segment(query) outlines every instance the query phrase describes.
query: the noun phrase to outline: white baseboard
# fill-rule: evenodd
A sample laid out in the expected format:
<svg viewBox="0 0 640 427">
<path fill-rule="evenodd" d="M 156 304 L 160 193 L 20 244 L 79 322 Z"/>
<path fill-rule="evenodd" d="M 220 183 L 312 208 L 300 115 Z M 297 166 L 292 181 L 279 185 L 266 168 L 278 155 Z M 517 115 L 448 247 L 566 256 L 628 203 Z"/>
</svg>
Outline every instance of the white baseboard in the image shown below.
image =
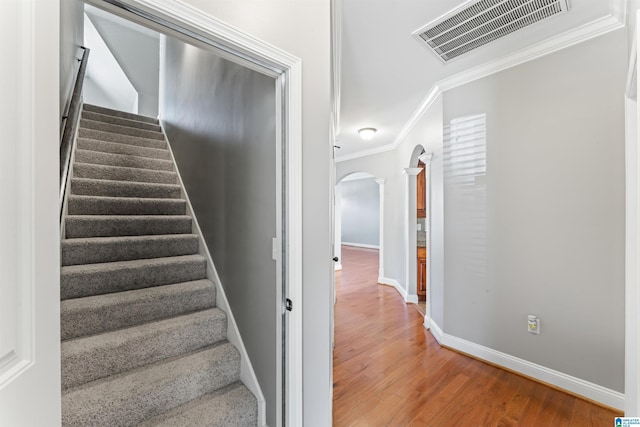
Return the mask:
<svg viewBox="0 0 640 427">
<path fill-rule="evenodd" d="M 403 299 L 407 303 L 418 303 L 418 295 L 409 295 L 399 282 L 394 279 L 389 278 L 385 277 L 378 277 L 378 283 L 388 285 L 393 287 L 399 292 Z"/>
<path fill-rule="evenodd" d="M 625 398 L 624 394 L 537 364 L 510 355 L 469 341 L 444 333 L 437 323 L 425 316 L 424 326 L 429 328 L 432 334 L 440 345 L 462 352 L 491 363 L 551 385 L 610 407 L 622 410 L 624 409 Z"/>
<path fill-rule="evenodd" d="M 339 271 L 342 270 L 342 264 L 340 263 L 336 263 L 335 266 L 335 271 Z"/>
<path fill-rule="evenodd" d="M 357 243 L 349 242 L 342 242 L 341 245 L 348 246 L 363 248 L 370 249 L 379 249 L 379 245 L 373 245 Z"/>
</svg>

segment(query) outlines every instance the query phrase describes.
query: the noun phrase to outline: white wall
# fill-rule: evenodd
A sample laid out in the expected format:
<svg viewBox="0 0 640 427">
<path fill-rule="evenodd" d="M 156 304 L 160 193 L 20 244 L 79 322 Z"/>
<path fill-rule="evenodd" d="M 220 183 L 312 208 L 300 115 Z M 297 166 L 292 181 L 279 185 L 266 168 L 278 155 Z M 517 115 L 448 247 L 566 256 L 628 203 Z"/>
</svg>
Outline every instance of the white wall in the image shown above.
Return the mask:
<svg viewBox="0 0 640 427">
<path fill-rule="evenodd" d="M 60 0 L 60 111 L 61 115 L 65 113 L 66 109 L 70 102 L 75 77 L 80 63 L 77 59 L 82 57 L 83 50 L 79 48 L 84 44 L 84 4 L 79 0 Z"/>
<path fill-rule="evenodd" d="M 340 205 L 341 209 L 341 227 L 342 231 L 341 240 L 344 243 L 351 243 L 377 247 L 379 243 L 379 187 L 372 176 L 370 178 L 351 180 L 344 180 L 339 184 L 341 187 L 341 201 Z"/>
<path fill-rule="evenodd" d="M 302 149 L 303 219 L 303 363 L 304 427 L 326 426 L 331 424 L 331 391 L 332 361 L 330 329 L 333 297 L 331 283 L 334 270 L 332 256 L 330 219 L 331 205 L 329 184 L 330 180 L 330 162 L 333 145 L 329 137 L 330 99 L 330 2 L 322 0 L 276 0 L 267 2 L 260 0 L 185 0 L 190 4 L 302 59 L 303 81 L 303 145 Z"/>
<path fill-rule="evenodd" d="M 159 68 L 159 37 L 158 33 L 94 7 L 87 5 L 86 12 L 97 31 L 126 76 L 138 93 L 138 113 L 155 118 L 158 114 Z"/>
<path fill-rule="evenodd" d="M 87 103 L 117 110 L 133 113 L 138 113 L 138 94 L 112 53 L 86 14 L 85 13 L 84 27 L 85 46 L 91 50 L 86 72 L 83 94 L 83 100 Z"/>
</svg>

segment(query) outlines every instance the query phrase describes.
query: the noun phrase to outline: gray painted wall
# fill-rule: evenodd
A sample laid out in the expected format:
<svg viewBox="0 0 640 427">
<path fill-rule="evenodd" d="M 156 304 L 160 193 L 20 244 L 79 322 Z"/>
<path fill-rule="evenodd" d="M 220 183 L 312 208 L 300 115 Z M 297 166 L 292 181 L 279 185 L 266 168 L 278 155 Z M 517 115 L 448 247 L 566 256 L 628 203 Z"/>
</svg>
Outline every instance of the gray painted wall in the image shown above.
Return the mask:
<svg viewBox="0 0 640 427">
<path fill-rule="evenodd" d="M 351 181 L 344 181 L 338 185 L 342 187 L 341 194 L 341 202 L 342 242 L 354 243 L 359 244 L 377 246 L 379 245 L 379 187 L 372 177 L 367 179 L 359 179 Z"/>
<path fill-rule="evenodd" d="M 163 70 L 165 76 L 161 116 L 183 180 L 205 238 L 219 273 L 232 310 L 266 400 L 268 425 L 276 425 L 276 340 L 277 334 L 276 265 L 271 256 L 271 239 L 276 236 L 276 206 L 275 85 L 274 80 L 219 58 L 207 52 L 167 37 Z"/>
<path fill-rule="evenodd" d="M 486 236 L 483 245 L 486 249 L 485 277 L 471 269 L 462 269 L 457 261 L 466 256 L 460 249 L 469 242 L 462 230 L 472 214 L 458 188 L 445 185 L 445 332 L 554 369 L 618 391 L 624 392 L 624 216 L 625 212 L 624 151 L 624 91 L 626 68 L 625 30 L 620 30 L 447 92 L 444 97 L 444 121 L 484 112 L 487 116 Z M 527 313 L 541 317 L 541 334 L 537 336 L 526 333 Z"/>
<path fill-rule="evenodd" d="M 78 48 L 83 45 L 84 35 L 83 27 L 84 23 L 84 3 L 78 0 L 60 0 L 60 115 L 65 114 L 66 108 L 70 101 L 70 97 L 74 82 L 75 76 L 79 67 L 79 63 L 75 58 L 81 58 L 83 50 Z"/>
</svg>

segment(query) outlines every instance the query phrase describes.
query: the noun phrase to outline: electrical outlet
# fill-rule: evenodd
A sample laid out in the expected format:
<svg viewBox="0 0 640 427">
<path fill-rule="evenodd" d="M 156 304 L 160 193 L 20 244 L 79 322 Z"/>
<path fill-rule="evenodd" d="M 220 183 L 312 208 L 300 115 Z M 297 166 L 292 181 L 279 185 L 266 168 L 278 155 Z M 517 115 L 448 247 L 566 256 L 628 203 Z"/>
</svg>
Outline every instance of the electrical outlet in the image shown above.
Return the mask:
<svg viewBox="0 0 640 427">
<path fill-rule="evenodd" d="M 529 333 L 534 334 L 540 334 L 540 319 L 536 317 L 538 316 L 532 315 L 528 315 L 527 324 L 527 329 Z"/>
<path fill-rule="evenodd" d="M 422 224 L 418 223 L 417 226 L 417 231 L 421 231 L 422 229 Z"/>
</svg>

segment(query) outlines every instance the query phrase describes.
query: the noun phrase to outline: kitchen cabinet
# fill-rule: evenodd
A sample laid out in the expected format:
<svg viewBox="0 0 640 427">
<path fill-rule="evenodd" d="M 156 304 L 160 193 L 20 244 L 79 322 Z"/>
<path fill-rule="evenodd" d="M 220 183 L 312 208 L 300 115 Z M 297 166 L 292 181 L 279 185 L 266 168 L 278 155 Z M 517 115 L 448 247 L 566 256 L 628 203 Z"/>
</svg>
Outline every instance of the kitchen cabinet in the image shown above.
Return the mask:
<svg viewBox="0 0 640 427">
<path fill-rule="evenodd" d="M 417 218 L 426 218 L 426 180 L 425 165 L 422 161 L 418 161 L 418 167 L 422 170 L 417 176 Z"/>
<path fill-rule="evenodd" d="M 419 300 L 426 300 L 427 273 L 426 252 L 426 248 L 422 247 L 417 247 L 417 293 Z"/>
</svg>

